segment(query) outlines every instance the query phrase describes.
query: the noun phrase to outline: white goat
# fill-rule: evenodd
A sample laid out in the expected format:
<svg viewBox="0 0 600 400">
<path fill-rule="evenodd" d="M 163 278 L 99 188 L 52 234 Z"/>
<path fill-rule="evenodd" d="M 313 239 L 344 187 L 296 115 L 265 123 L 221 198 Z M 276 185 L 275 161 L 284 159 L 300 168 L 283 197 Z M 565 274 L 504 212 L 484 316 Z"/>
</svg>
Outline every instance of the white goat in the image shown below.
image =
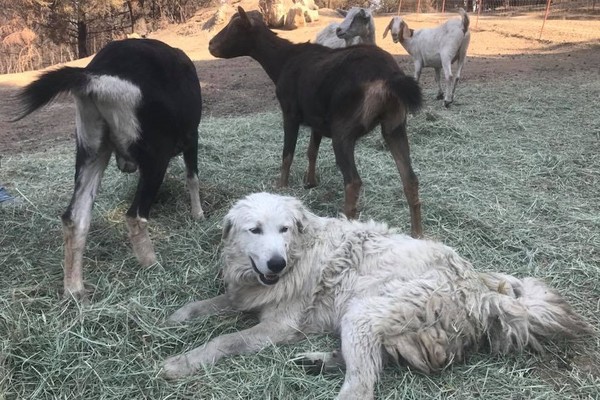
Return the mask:
<svg viewBox="0 0 600 400">
<path fill-rule="evenodd" d="M 323 45 L 332 48 L 342 48 L 361 43 L 368 44 L 375 44 L 375 26 L 372 13 L 369 9 L 356 7 L 352 7 L 348 12 L 338 10 L 341 14 L 345 13 L 345 19 L 340 23 L 332 23 L 325 27 L 322 31 L 318 33 L 315 43 Z"/>
<path fill-rule="evenodd" d="M 450 19 L 438 27 L 421 29 L 416 31 L 409 28 L 405 21 L 399 16 L 393 17 L 383 35 L 384 39 L 391 30 L 393 42 L 401 44 L 413 59 L 415 68 L 414 77 L 418 81 L 423 67 L 433 67 L 435 71 L 435 79 L 439 88 L 437 99 L 444 99 L 444 104 L 447 108 L 453 101 L 454 93 L 463 67 L 466 60 L 466 54 L 470 40 L 469 19 L 465 10 L 461 8 L 459 12 L 462 19 Z M 444 69 L 446 90 L 444 95 L 440 80 L 440 68 Z M 454 61 L 458 63 L 455 77 L 453 77 L 451 66 Z"/>
</svg>

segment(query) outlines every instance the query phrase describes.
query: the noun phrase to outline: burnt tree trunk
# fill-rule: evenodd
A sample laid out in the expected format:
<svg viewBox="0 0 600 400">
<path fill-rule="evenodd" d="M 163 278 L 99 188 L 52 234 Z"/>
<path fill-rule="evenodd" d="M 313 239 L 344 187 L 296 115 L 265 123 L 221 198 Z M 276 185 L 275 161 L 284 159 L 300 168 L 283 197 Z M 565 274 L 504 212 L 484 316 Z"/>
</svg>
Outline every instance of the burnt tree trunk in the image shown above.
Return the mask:
<svg viewBox="0 0 600 400">
<path fill-rule="evenodd" d="M 77 21 L 77 40 L 78 54 L 78 58 L 83 58 L 89 56 L 89 52 L 87 43 L 88 35 L 88 29 L 87 25 L 85 21 Z"/>
</svg>

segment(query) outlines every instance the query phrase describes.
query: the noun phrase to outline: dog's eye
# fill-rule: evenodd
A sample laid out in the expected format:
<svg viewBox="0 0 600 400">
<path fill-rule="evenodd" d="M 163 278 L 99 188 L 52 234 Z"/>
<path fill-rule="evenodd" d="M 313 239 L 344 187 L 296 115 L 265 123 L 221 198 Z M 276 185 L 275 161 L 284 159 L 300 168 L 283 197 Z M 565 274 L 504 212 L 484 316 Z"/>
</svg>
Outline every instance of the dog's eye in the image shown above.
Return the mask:
<svg viewBox="0 0 600 400">
<path fill-rule="evenodd" d="M 262 229 L 259 227 L 255 227 L 248 230 L 250 231 L 250 232 L 254 234 L 262 234 Z"/>
<path fill-rule="evenodd" d="M 285 227 L 283 227 L 280 229 L 280 233 L 284 233 L 288 231 L 289 229 L 289 228 L 284 226 Z"/>
</svg>

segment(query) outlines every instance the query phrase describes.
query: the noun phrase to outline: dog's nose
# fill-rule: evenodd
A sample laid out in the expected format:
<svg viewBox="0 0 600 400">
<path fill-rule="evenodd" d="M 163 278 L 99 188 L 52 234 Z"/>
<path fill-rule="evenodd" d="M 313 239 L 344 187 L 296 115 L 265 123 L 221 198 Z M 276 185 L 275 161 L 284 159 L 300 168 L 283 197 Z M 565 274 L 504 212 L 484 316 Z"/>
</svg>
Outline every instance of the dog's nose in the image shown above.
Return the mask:
<svg viewBox="0 0 600 400">
<path fill-rule="evenodd" d="M 281 272 L 286 266 L 286 262 L 285 259 L 280 256 L 274 256 L 267 262 L 267 266 L 272 272 L 277 273 Z"/>
</svg>

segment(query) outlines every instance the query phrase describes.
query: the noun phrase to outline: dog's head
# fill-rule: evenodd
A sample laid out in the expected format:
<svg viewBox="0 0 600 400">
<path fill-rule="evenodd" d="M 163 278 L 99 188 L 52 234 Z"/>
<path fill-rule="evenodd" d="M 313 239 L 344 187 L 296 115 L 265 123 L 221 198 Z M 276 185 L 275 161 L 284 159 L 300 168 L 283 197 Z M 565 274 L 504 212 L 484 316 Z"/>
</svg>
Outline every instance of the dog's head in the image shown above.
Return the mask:
<svg viewBox="0 0 600 400">
<path fill-rule="evenodd" d="M 241 268 L 233 273 L 239 277 L 253 274 L 261 285 L 274 285 L 287 272 L 291 245 L 303 232 L 307 211 L 301 202 L 295 198 L 266 193 L 257 193 L 248 196 L 236 203 L 224 218 L 223 229 L 223 239 L 225 246 L 225 254 L 236 258 L 235 266 L 226 265 L 225 268 Z"/>
</svg>

